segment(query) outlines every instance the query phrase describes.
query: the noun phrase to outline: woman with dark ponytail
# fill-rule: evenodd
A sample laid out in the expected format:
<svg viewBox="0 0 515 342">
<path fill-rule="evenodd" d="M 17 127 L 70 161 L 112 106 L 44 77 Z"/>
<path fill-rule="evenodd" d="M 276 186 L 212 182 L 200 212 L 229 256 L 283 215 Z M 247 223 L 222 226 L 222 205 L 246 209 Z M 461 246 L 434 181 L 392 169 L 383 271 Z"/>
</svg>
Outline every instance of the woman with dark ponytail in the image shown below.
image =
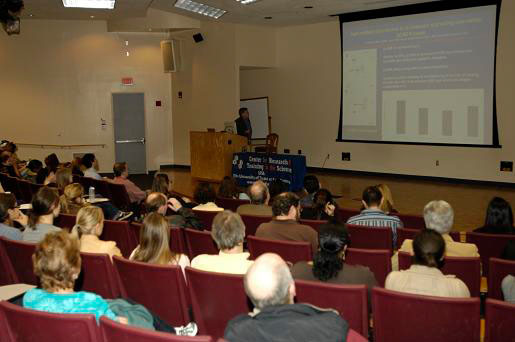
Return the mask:
<svg viewBox="0 0 515 342">
<path fill-rule="evenodd" d="M 22 234 L 22 241 L 38 243 L 44 238 L 47 233 L 60 231 L 61 229 L 53 225 L 54 219 L 60 214 L 60 202 L 57 190 L 49 187 L 43 187 L 33 196 L 32 203 L 32 209 L 30 213 L 28 225 Z"/>
<path fill-rule="evenodd" d="M 318 281 L 340 284 L 362 284 L 367 285 L 369 292 L 373 286 L 377 286 L 377 282 L 373 273 L 367 267 L 356 265 L 349 265 L 345 263 L 345 252 L 350 242 L 350 238 L 346 228 L 343 224 L 333 223 L 320 225 L 319 236 L 319 249 L 314 256 L 312 266 L 310 262 L 299 262 L 294 265 L 291 271 L 294 278 L 303 280 Z"/>
</svg>

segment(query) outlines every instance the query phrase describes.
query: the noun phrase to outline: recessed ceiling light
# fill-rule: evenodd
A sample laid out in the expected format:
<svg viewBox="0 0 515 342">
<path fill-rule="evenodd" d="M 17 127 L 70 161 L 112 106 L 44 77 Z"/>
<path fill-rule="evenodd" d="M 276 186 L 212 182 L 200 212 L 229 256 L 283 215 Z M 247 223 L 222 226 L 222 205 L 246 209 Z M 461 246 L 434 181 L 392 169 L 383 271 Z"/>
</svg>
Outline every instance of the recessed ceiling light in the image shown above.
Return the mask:
<svg viewBox="0 0 515 342">
<path fill-rule="evenodd" d="M 33 17 L 33 14 L 29 14 L 29 17 Z"/>
<path fill-rule="evenodd" d="M 228 11 L 221 9 L 217 8 L 204 4 L 189 0 L 177 0 L 174 6 L 178 8 L 206 16 L 217 19 L 224 15 Z"/>
<path fill-rule="evenodd" d="M 270 16 L 266 16 L 263 18 L 268 20 L 273 18 Z"/>
<path fill-rule="evenodd" d="M 90 18 L 93 19 L 96 17 L 93 15 L 91 15 Z"/>
<path fill-rule="evenodd" d="M 115 0 L 62 0 L 63 2 L 64 7 L 83 8 L 106 9 L 113 9 L 115 5 Z"/>
<path fill-rule="evenodd" d="M 260 0 L 235 0 L 238 2 L 242 4 L 250 4 L 258 1 Z"/>
</svg>

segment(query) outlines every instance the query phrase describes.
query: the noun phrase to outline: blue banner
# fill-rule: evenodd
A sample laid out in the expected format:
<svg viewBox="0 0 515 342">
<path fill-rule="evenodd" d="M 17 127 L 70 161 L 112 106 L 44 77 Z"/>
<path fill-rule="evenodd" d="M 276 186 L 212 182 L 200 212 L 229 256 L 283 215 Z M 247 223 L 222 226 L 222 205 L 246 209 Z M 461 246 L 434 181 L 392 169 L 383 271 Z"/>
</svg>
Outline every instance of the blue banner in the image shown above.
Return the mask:
<svg viewBox="0 0 515 342">
<path fill-rule="evenodd" d="M 243 153 L 235 153 L 233 157 L 232 176 L 240 186 L 246 187 L 257 180 L 261 180 L 268 184 L 276 179 L 280 179 L 288 185 L 290 191 L 297 191 L 303 189 L 303 180 L 306 174 L 306 160 L 305 156 L 299 155 L 292 155 L 270 154 L 242 152 Z"/>
</svg>

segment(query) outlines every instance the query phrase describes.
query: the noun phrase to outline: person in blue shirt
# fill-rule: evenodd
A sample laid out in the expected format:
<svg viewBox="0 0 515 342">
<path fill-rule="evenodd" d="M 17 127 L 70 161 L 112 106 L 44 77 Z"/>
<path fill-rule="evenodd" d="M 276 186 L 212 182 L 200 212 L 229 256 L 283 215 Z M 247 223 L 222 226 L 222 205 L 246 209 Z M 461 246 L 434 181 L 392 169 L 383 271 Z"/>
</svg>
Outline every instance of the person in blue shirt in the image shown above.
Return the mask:
<svg viewBox="0 0 515 342">
<path fill-rule="evenodd" d="M 22 240 L 22 235 L 21 230 L 13 227 L 13 222 L 18 222 L 23 225 L 27 224 L 28 220 L 27 216 L 22 213 L 17 206 L 16 199 L 14 195 L 9 193 L 0 193 L 0 236 L 4 237 L 11 240 Z"/>
</svg>

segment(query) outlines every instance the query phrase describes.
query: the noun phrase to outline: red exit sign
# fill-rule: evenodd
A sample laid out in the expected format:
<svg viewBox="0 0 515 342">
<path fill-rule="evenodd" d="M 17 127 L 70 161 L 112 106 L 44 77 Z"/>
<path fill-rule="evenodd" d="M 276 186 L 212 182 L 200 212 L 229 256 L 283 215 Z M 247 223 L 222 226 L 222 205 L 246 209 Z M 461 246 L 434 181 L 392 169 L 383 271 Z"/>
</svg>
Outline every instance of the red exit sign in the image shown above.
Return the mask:
<svg viewBox="0 0 515 342">
<path fill-rule="evenodd" d="M 122 79 L 122 85 L 129 86 L 134 84 L 133 78 L 131 77 L 125 77 L 123 78 Z"/>
</svg>

